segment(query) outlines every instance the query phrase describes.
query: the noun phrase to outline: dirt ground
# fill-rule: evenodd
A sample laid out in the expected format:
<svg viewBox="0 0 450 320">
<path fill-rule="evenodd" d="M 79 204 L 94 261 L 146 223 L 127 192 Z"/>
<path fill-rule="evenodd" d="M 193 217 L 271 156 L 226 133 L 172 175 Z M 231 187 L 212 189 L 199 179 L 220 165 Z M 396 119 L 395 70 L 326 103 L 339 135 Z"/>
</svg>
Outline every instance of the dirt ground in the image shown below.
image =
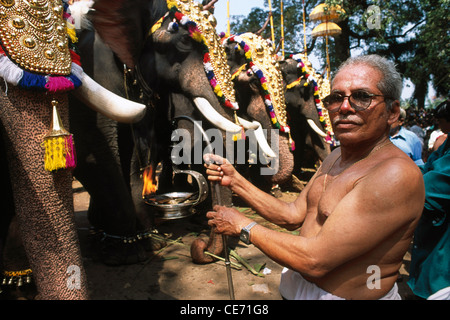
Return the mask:
<svg viewBox="0 0 450 320">
<path fill-rule="evenodd" d="M 74 181 L 74 203 L 77 224 L 90 293 L 91 299 L 98 300 L 229 300 L 230 296 L 226 268 L 224 262 L 220 261 L 205 265 L 193 264 L 190 254 L 190 245 L 197 236 L 209 236 L 209 231 L 202 218 L 193 216 L 186 218 L 167 221 L 158 226 L 158 231 L 162 234 L 172 234 L 170 244 L 145 262 L 131 265 L 115 266 L 108 266 L 95 259 L 89 249 L 89 223 L 87 219 L 87 210 L 89 203 L 89 195 L 79 183 Z M 282 267 L 266 256 L 256 247 L 238 242 L 234 250 L 248 267 L 231 257 L 231 261 L 241 265 L 231 268 L 234 295 L 236 300 L 281 300 L 278 288 Z M 398 282 L 400 294 L 404 300 L 411 298 L 411 292 L 407 284 L 410 256 L 407 252 Z M 253 219 L 258 218 L 250 208 L 240 207 L 237 208 Z M 296 193 L 283 193 L 282 198 L 287 201 L 293 201 L 297 195 Z M 278 228 L 259 218 L 259 222 L 271 228 Z M 259 276 L 251 273 L 260 268 Z"/>
</svg>

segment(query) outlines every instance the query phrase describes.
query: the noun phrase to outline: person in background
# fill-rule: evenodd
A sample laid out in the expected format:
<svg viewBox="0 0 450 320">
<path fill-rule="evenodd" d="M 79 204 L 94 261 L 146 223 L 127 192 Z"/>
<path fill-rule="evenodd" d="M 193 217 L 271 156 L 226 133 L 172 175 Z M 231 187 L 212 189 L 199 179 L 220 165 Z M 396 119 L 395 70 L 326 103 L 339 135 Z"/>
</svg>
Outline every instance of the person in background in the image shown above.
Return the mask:
<svg viewBox="0 0 450 320">
<path fill-rule="evenodd" d="M 202 5 L 205 7 L 202 9 L 210 11 L 213 15 L 214 14 L 215 8 L 214 4 L 219 1 L 217 0 L 203 0 L 202 3 Z"/>
<path fill-rule="evenodd" d="M 415 295 L 421 298 L 432 300 L 450 300 L 450 231 L 449 227 L 450 213 L 450 140 L 448 136 L 450 129 L 450 99 L 436 107 L 435 116 L 441 129 L 447 136 L 439 148 L 430 155 L 425 165 L 419 167 L 423 175 L 425 186 L 425 203 L 423 213 L 415 232 L 414 237 L 410 270 L 410 277 L 408 284 Z"/>
<path fill-rule="evenodd" d="M 400 115 L 397 121 L 391 126 L 390 135 L 390 139 L 392 143 L 403 151 L 418 165 L 424 164 L 422 157 L 422 151 L 423 147 L 422 143 L 417 135 L 413 132 L 402 126 L 406 118 L 406 112 L 402 107 L 400 110 Z"/>
</svg>

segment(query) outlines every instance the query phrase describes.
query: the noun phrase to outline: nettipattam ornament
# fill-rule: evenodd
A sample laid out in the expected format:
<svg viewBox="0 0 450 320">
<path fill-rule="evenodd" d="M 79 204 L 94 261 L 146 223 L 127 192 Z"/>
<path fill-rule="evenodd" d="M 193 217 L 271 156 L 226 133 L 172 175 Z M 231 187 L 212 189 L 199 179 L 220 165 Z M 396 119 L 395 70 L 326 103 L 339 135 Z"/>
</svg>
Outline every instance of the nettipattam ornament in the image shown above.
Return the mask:
<svg viewBox="0 0 450 320">
<path fill-rule="evenodd" d="M 33 89 L 44 90 L 52 93 L 70 91 L 82 85 L 80 79 L 82 72 L 80 57 L 75 53 L 74 44 L 77 40 L 72 18 L 68 12 L 68 0 L 0 0 L 0 75 L 7 83 L 26 89 Z"/>
</svg>

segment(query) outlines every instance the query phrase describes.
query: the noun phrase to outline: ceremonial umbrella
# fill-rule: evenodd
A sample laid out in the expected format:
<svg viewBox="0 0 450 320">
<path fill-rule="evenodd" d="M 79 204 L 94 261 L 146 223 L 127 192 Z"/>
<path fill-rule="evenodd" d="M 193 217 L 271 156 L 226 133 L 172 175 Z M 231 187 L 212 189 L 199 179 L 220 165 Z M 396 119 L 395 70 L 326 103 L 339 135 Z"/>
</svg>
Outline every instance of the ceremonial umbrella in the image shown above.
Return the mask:
<svg viewBox="0 0 450 320">
<path fill-rule="evenodd" d="M 324 3 L 322 3 L 315 7 L 309 16 L 310 20 L 334 21 L 338 21 L 341 19 L 341 15 L 346 12 L 338 5 L 329 6 Z"/>
<path fill-rule="evenodd" d="M 337 24 L 333 22 L 328 21 L 320 24 L 313 29 L 311 34 L 313 37 L 326 36 L 333 36 L 338 35 L 340 34 L 342 30 L 341 29 Z"/>
<path fill-rule="evenodd" d="M 313 37 L 317 37 L 321 36 L 325 37 L 326 41 L 327 72 L 327 78 L 330 79 L 330 65 L 328 47 L 328 38 L 331 34 L 331 36 L 337 35 L 341 33 L 341 28 L 335 23 L 332 21 L 338 21 L 341 17 L 341 15 L 346 12 L 338 5 L 329 6 L 323 3 L 315 7 L 309 16 L 311 20 L 317 20 L 324 21 L 313 29 L 312 34 Z"/>
</svg>

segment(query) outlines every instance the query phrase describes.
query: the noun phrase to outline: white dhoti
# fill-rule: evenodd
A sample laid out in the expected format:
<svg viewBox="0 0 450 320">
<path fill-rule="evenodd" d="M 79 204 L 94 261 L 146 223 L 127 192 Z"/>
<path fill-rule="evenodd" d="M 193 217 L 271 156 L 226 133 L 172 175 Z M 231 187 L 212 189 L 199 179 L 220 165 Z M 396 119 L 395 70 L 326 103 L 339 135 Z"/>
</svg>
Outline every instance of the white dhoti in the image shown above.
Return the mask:
<svg viewBox="0 0 450 320">
<path fill-rule="evenodd" d="M 343 298 L 332 294 L 320 288 L 315 284 L 308 281 L 302 277 L 299 273 L 284 267 L 282 272 L 280 284 L 280 293 L 282 297 L 288 300 L 347 300 Z M 398 292 L 398 287 L 396 282 L 393 287 L 386 295 L 378 300 L 402 300 Z"/>
</svg>

